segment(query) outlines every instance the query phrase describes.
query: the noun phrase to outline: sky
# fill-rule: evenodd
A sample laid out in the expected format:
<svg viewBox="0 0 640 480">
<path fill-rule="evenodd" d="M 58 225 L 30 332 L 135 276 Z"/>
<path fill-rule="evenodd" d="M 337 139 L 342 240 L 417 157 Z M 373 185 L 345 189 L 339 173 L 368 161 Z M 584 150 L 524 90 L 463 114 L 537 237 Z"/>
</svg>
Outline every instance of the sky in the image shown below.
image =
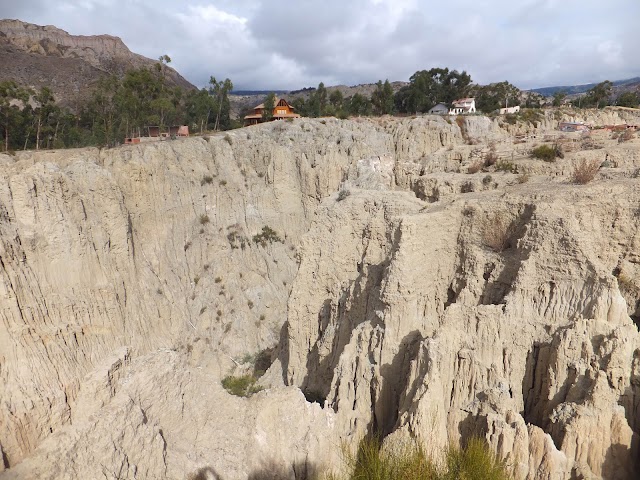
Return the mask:
<svg viewBox="0 0 640 480">
<path fill-rule="evenodd" d="M 407 81 L 416 71 L 439 67 L 468 71 L 475 83 L 484 84 L 506 80 L 523 89 L 548 86 L 581 84 L 640 76 L 640 25 L 640 0 L 446 0 L 439 2 L 416 0 L 58 0 L 0 0 L 0 18 L 12 18 L 41 25 L 53 25 L 76 35 L 108 34 L 120 37 L 132 51 L 155 59 L 164 54 L 171 56 L 171 65 L 196 86 L 204 88 L 211 76 L 231 79 L 236 89 L 296 89 L 317 85 L 321 81 L 328 85 L 373 83 L 380 79 Z"/>
</svg>

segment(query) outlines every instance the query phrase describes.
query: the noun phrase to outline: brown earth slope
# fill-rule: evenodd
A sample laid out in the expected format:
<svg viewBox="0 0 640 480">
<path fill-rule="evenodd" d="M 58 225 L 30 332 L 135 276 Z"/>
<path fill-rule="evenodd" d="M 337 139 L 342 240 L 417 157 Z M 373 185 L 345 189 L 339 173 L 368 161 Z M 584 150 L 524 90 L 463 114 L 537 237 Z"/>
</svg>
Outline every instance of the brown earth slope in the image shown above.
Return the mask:
<svg viewBox="0 0 640 480">
<path fill-rule="evenodd" d="M 40 26 L 16 20 L 0 20 L 0 81 L 13 80 L 22 85 L 37 88 L 47 86 L 51 88 L 59 101 L 72 107 L 76 106 L 78 101 L 87 97 L 100 79 L 112 74 L 122 75 L 127 70 L 137 68 L 155 68 L 157 61 L 131 52 L 120 38 L 107 35 L 85 36 L 71 35 L 65 31 L 52 26 Z M 186 88 L 196 88 L 174 70 L 167 67 L 167 77 L 170 83 Z"/>
</svg>

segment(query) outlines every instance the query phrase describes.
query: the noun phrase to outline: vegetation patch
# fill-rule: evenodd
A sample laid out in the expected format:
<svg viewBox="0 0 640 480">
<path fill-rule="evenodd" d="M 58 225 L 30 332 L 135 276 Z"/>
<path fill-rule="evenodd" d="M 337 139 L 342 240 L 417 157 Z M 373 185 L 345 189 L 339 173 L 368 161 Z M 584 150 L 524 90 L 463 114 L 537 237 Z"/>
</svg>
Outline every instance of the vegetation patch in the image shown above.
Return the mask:
<svg viewBox="0 0 640 480">
<path fill-rule="evenodd" d="M 497 171 L 499 171 L 511 173 L 517 173 L 517 168 L 515 164 L 509 161 L 504 160 L 497 163 L 496 162 L 495 169 Z"/>
<path fill-rule="evenodd" d="M 263 247 L 263 248 L 267 246 L 267 243 L 272 243 L 277 242 L 284 243 L 282 240 L 272 228 L 268 226 L 263 226 L 261 233 L 254 235 L 253 238 L 254 243 L 255 243 Z"/>
<path fill-rule="evenodd" d="M 248 238 L 240 233 L 240 226 L 237 224 L 227 227 L 229 231 L 227 235 L 227 239 L 232 249 L 236 249 L 241 248 L 243 251 L 248 243 Z"/>
<path fill-rule="evenodd" d="M 530 152 L 531 157 L 543 160 L 547 162 L 554 162 L 556 158 L 564 158 L 564 153 L 559 145 L 542 145 L 535 148 Z"/>
<path fill-rule="evenodd" d="M 483 244 L 488 247 L 497 252 L 501 252 L 507 249 L 510 245 L 510 241 L 515 231 L 515 226 L 513 222 L 509 221 L 504 213 L 494 213 L 486 218 L 482 225 L 481 235 Z"/>
<path fill-rule="evenodd" d="M 207 184 L 212 184 L 214 179 L 214 177 L 209 175 L 205 175 L 202 179 L 201 182 L 201 186 L 203 186 Z"/>
<path fill-rule="evenodd" d="M 241 397 L 248 397 L 264 389 L 262 387 L 256 384 L 258 378 L 250 374 L 239 376 L 226 376 L 222 381 L 222 385 L 230 394 Z"/>
<path fill-rule="evenodd" d="M 481 439 L 472 438 L 464 448 L 448 447 L 442 462 L 436 462 L 427 455 L 424 447 L 418 443 L 409 441 L 386 446 L 382 448 L 380 440 L 376 437 L 367 437 L 361 441 L 356 452 L 351 452 L 347 447 L 343 447 L 343 455 L 349 472 L 345 480 L 451 480 L 505 480 L 509 478 L 506 472 L 505 466 L 486 445 Z M 330 476 L 331 480 L 340 480 L 342 477 Z"/>
<path fill-rule="evenodd" d="M 483 163 L 481 162 L 473 162 L 467 169 L 467 173 L 472 174 L 474 174 L 480 171 L 483 167 Z"/>
<path fill-rule="evenodd" d="M 592 181 L 595 177 L 600 167 L 600 161 L 594 160 L 589 161 L 583 158 L 574 168 L 571 178 L 572 182 L 578 184 L 586 184 Z"/>
</svg>

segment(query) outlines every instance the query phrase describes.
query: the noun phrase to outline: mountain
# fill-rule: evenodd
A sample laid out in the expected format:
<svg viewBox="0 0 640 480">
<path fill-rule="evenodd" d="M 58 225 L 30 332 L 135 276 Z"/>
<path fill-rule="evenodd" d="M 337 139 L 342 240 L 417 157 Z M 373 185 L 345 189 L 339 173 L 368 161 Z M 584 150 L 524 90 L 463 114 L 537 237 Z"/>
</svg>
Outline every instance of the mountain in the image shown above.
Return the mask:
<svg viewBox="0 0 640 480">
<path fill-rule="evenodd" d="M 108 35 L 76 36 L 53 26 L 41 26 L 14 20 L 0 20 L 0 81 L 13 80 L 22 85 L 37 88 L 45 86 L 51 88 L 58 101 L 69 106 L 73 107 L 87 97 L 100 79 L 113 74 L 122 75 L 126 70 L 144 67 L 154 69 L 158 61 L 131 52 L 120 38 Z M 166 73 L 167 83 L 185 88 L 196 88 L 172 68 L 168 67 Z"/>
<path fill-rule="evenodd" d="M 570 95 L 584 93 L 598 84 L 596 83 L 592 83 L 588 84 L 567 86 L 557 86 L 545 87 L 529 90 L 532 92 L 538 93 L 547 97 L 552 96 L 557 92 L 563 91 Z M 635 88 L 640 87 L 640 77 L 629 78 L 631 79 L 613 81 L 612 84 L 618 90 L 623 91 Z"/>
</svg>

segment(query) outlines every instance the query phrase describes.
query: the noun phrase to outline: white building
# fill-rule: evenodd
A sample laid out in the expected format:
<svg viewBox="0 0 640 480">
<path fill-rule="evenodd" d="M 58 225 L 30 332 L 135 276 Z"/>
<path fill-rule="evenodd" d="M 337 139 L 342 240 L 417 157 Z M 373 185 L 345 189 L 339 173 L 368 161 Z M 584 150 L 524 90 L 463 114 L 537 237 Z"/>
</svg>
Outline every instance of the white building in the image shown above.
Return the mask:
<svg viewBox="0 0 640 480">
<path fill-rule="evenodd" d="M 499 111 L 500 115 L 508 114 L 512 114 L 517 113 L 520 111 L 520 106 L 513 106 L 515 107 L 511 107 L 501 108 Z"/>
<path fill-rule="evenodd" d="M 464 98 L 453 101 L 453 107 L 449 109 L 449 115 L 467 114 L 474 113 L 476 112 L 475 98 Z"/>
<path fill-rule="evenodd" d="M 438 104 L 431 108 L 428 113 L 431 114 L 439 114 L 444 115 L 442 114 L 447 114 L 449 110 L 448 106 L 443 103 L 438 103 Z"/>
</svg>

